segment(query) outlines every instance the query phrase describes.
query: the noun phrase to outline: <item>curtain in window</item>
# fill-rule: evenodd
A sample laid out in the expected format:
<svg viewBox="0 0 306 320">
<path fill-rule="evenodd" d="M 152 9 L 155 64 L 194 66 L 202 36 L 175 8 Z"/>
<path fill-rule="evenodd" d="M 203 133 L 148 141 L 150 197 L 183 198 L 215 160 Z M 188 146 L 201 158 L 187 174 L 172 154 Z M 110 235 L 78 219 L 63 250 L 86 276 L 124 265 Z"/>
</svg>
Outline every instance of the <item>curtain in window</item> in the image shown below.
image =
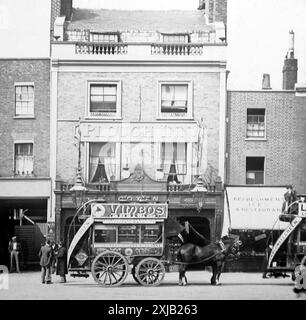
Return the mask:
<svg viewBox="0 0 306 320">
<path fill-rule="evenodd" d="M 161 102 L 163 112 L 185 112 L 187 111 L 188 91 L 188 86 L 179 84 L 180 85 L 162 85 L 161 89 L 161 93 L 162 97 L 161 96 L 162 104 Z"/>
<path fill-rule="evenodd" d="M 174 86 L 166 85 L 162 85 L 162 106 L 165 107 L 170 107 L 172 106 L 172 102 L 174 99 Z"/>
<path fill-rule="evenodd" d="M 90 182 L 97 182 L 110 181 L 115 179 L 116 168 L 115 147 L 115 143 L 90 143 L 90 167 L 89 178 Z"/>
<path fill-rule="evenodd" d="M 122 145 L 122 166 L 124 167 L 128 164 L 131 173 L 134 172 L 136 166 L 139 164 L 151 178 L 155 177 L 156 164 L 155 157 L 155 151 L 153 143 L 127 143 Z"/>
<path fill-rule="evenodd" d="M 16 144 L 15 147 L 15 173 L 19 175 L 29 175 L 33 174 L 33 144 L 29 144 L 25 143 L 23 144 Z"/>
<path fill-rule="evenodd" d="M 162 164 L 164 172 L 167 174 L 170 172 L 170 167 L 174 160 L 173 157 L 174 150 L 173 143 L 162 143 Z"/>
<path fill-rule="evenodd" d="M 187 85 L 177 85 L 179 86 L 175 86 L 175 94 L 174 101 L 175 99 L 174 106 L 177 107 L 183 107 L 187 106 L 188 95 L 187 90 Z"/>
<path fill-rule="evenodd" d="M 185 174 L 186 172 L 186 161 L 187 149 L 186 151 L 187 145 L 184 143 L 177 143 L 176 146 L 177 150 L 176 161 L 175 159 L 176 172 L 181 174 Z"/>
<path fill-rule="evenodd" d="M 184 175 L 186 174 L 187 148 L 187 143 L 179 143 L 173 142 L 175 143 L 162 143 L 161 150 L 161 155 L 162 159 L 161 163 L 165 173 L 173 177 L 169 179 L 173 182 L 173 180 L 177 182 L 178 179 L 176 174 L 181 175 L 179 180 L 184 180 Z"/>
</svg>

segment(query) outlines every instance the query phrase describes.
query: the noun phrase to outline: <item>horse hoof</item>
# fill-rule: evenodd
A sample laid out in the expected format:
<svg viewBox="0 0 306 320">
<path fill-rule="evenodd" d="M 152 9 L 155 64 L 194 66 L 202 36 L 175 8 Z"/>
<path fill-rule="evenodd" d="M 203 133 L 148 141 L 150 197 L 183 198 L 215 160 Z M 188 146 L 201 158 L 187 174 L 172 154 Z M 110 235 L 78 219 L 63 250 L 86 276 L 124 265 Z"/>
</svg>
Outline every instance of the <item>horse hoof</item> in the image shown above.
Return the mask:
<svg viewBox="0 0 306 320">
<path fill-rule="evenodd" d="M 211 285 L 215 286 L 219 286 L 222 284 L 218 282 L 211 282 Z"/>
</svg>

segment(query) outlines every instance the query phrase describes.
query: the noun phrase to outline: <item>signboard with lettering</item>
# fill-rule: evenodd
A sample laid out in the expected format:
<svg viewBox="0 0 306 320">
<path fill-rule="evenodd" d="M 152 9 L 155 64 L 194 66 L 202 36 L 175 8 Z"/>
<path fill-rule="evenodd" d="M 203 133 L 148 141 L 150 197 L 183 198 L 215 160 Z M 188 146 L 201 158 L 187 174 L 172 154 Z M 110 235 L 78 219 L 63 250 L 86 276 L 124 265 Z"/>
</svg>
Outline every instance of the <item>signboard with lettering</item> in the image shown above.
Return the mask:
<svg viewBox="0 0 306 320">
<path fill-rule="evenodd" d="M 300 223 L 302 221 L 302 217 L 298 216 L 296 216 L 281 235 L 278 239 L 273 248 L 269 257 L 268 266 L 269 267 L 270 267 L 274 258 L 274 257 L 281 246 L 289 236 L 296 228 Z"/>
<path fill-rule="evenodd" d="M 91 206 L 91 216 L 95 219 L 166 219 L 168 216 L 168 208 L 167 204 L 149 204 L 129 203 L 125 204 L 121 203 L 110 204 L 94 203 Z"/>
<path fill-rule="evenodd" d="M 281 213 L 282 206 L 284 199 L 284 194 L 286 191 L 286 187 L 226 187 L 231 225 L 232 229 L 251 229 L 249 230 L 264 229 L 269 230 L 273 228 L 280 229 L 285 229 L 288 223 L 279 221 L 279 216 Z M 227 201 L 225 201 L 225 205 L 227 205 Z"/>
<path fill-rule="evenodd" d="M 147 142 L 149 143 L 154 142 L 198 142 L 198 128 L 196 123 L 128 123 L 110 123 L 84 122 L 80 124 L 81 137 L 82 141 L 99 142 L 99 141 L 118 142 Z"/>
<path fill-rule="evenodd" d="M 304 203 L 299 203 L 299 215 L 303 217 L 306 217 L 306 203 L 302 202 Z"/>
</svg>

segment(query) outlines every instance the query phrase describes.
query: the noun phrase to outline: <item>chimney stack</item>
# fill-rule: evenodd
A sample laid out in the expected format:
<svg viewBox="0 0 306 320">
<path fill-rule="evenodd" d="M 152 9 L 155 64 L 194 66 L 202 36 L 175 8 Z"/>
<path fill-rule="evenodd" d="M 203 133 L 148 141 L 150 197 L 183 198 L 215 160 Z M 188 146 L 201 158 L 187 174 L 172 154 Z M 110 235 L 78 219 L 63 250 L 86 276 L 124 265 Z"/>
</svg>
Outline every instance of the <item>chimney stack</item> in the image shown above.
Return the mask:
<svg viewBox="0 0 306 320">
<path fill-rule="evenodd" d="M 205 0 L 199 0 L 199 5 L 198 10 L 204 10 L 205 8 Z"/>
<path fill-rule="evenodd" d="M 270 83 L 270 74 L 265 74 L 267 73 L 263 74 L 262 85 L 262 90 L 270 90 L 272 89 Z"/>
<path fill-rule="evenodd" d="M 227 22 L 227 0 L 199 0 L 199 5 L 198 9 L 201 10 L 205 10 L 205 13 L 208 18 L 209 23 L 219 22 L 223 22 L 226 26 Z"/>
<path fill-rule="evenodd" d="M 295 89 L 295 85 L 297 82 L 298 62 L 298 60 L 294 58 L 294 33 L 292 29 L 289 33 L 289 42 L 288 51 L 285 58 L 284 62 L 283 71 L 283 90 L 293 90 Z"/>
<path fill-rule="evenodd" d="M 71 19 L 73 6 L 73 1 L 71 0 L 51 0 L 51 29 L 53 32 L 54 24 L 54 23 L 57 17 L 64 16 L 68 21 Z"/>
</svg>

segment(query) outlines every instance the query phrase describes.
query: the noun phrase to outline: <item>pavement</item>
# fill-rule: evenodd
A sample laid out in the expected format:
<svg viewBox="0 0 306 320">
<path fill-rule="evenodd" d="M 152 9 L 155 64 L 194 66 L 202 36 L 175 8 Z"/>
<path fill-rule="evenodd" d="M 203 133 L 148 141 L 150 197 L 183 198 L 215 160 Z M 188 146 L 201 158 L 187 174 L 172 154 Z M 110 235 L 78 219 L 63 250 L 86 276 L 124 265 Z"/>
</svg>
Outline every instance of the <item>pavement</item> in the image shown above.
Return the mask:
<svg viewBox="0 0 306 320">
<path fill-rule="evenodd" d="M 178 285 L 178 273 L 166 273 L 164 280 L 158 287 L 144 287 L 136 284 L 130 274 L 121 287 L 115 287 L 105 288 L 95 283 L 92 277 L 86 278 L 77 278 L 67 277 L 67 283 L 59 283 L 60 277 L 53 275 L 52 284 L 40 284 L 40 272 L 35 272 L 13 273 L 9 274 L 9 288 L 0 290 L 0 300 L 79 300 L 226 300 L 230 299 L 249 300 L 272 300 L 276 299 L 285 300 L 306 299 L 306 294 L 295 294 L 293 291 L 294 284 L 290 278 L 266 279 L 262 279 L 262 274 L 256 273 L 225 273 L 221 275 L 221 286 L 211 286 L 209 282 L 211 275 L 208 271 L 190 271 L 186 273 L 188 280 L 188 285 L 183 287 Z"/>
</svg>

